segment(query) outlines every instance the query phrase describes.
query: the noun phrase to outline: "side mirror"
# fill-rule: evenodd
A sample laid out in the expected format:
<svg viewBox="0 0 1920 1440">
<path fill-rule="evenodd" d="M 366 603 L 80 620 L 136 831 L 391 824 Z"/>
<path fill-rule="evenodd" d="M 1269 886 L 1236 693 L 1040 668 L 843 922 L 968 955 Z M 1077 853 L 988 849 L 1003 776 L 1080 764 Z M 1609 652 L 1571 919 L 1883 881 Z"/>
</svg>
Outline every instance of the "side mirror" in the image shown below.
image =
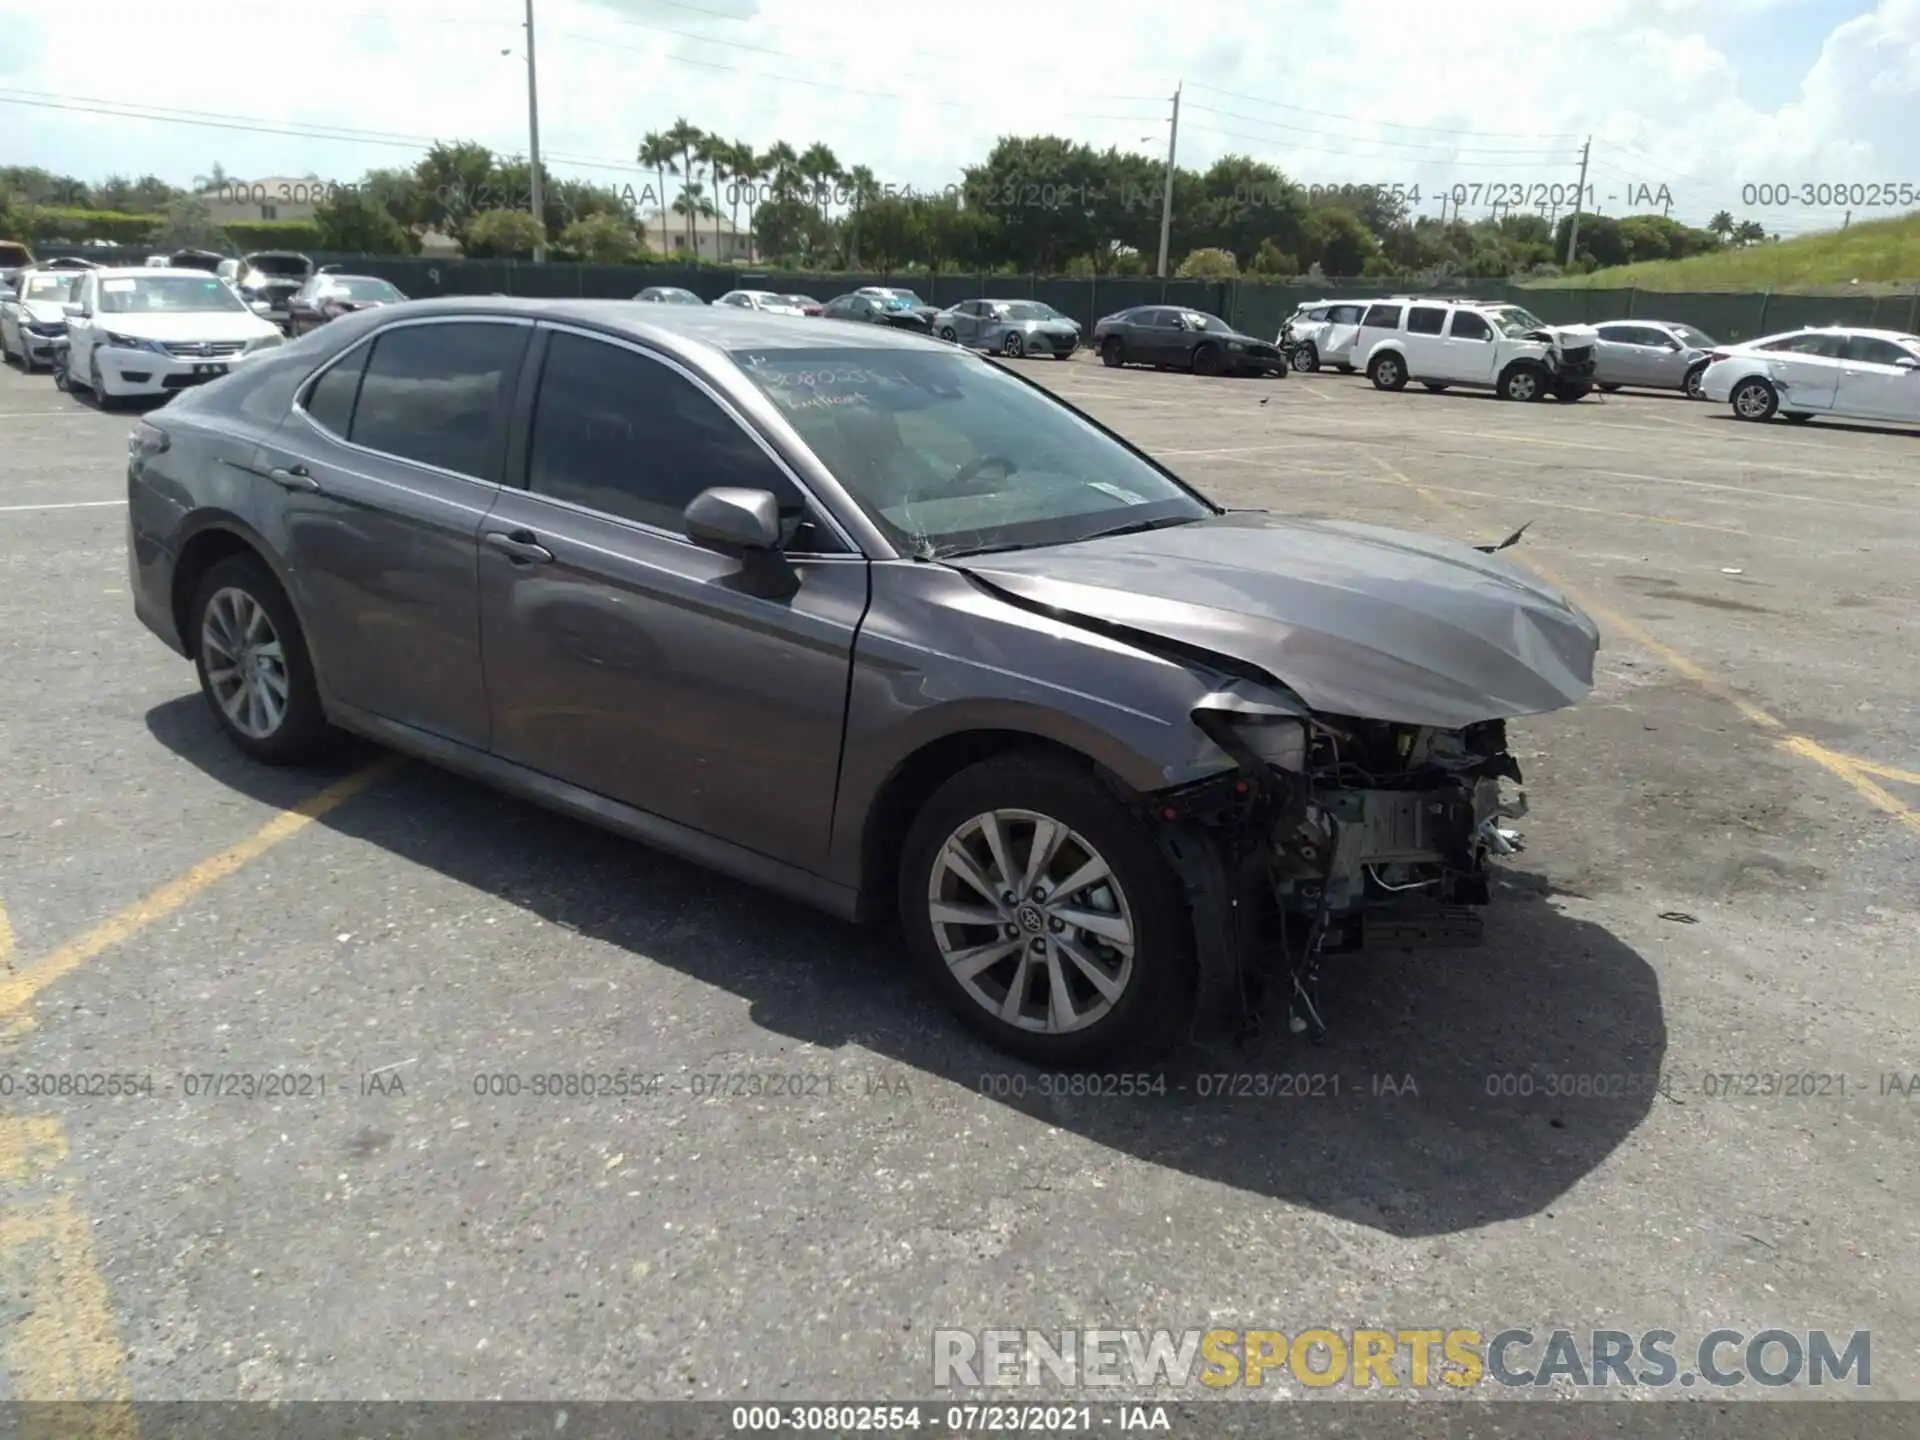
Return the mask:
<svg viewBox="0 0 1920 1440">
<path fill-rule="evenodd" d="M 782 552 L 778 504 L 772 492 L 732 487 L 712 487 L 697 494 L 683 512 L 686 534 L 696 545 L 741 560 L 741 587 L 761 598 L 782 598 L 798 588 L 798 579 Z"/>
<path fill-rule="evenodd" d="M 249 303 L 249 307 L 256 315 L 265 316 L 271 314 L 271 306 L 268 302 L 261 300 L 256 300 Z"/>
<path fill-rule="evenodd" d="M 88 313 L 83 305 L 73 302 L 69 302 L 62 305 L 63 312 L 69 319 L 85 319 Z"/>
<path fill-rule="evenodd" d="M 1920 359 L 1908 358 L 1903 358 L 1894 362 L 1898 368 L 1911 372 L 1920 371 Z"/>
</svg>

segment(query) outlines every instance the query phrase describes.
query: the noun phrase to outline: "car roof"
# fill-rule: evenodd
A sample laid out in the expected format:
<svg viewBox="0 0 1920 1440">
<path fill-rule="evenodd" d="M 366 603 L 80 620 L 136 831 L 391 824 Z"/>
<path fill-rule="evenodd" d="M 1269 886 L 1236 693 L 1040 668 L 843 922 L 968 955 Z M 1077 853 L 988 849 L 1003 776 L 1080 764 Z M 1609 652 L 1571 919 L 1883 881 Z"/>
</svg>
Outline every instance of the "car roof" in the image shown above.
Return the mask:
<svg viewBox="0 0 1920 1440">
<path fill-rule="evenodd" d="M 768 316 L 752 310 L 706 306 L 666 308 L 629 300 L 568 300 L 531 297 L 470 297 L 436 297 L 410 303 L 406 313 L 409 322 L 444 316 L 493 316 L 572 323 L 635 339 L 675 353 L 712 355 L 735 350 L 914 349 L 953 353 L 950 345 L 905 331 L 880 327 L 796 326 L 790 317 Z"/>
<path fill-rule="evenodd" d="M 123 278 L 146 279 L 168 276 L 185 276 L 203 279 L 210 278 L 210 272 L 192 267 L 156 267 L 141 265 L 131 266 L 101 267 L 88 273 L 103 279 Z"/>
<path fill-rule="evenodd" d="M 329 281 L 340 281 L 355 280 L 372 281 L 378 283 L 393 283 L 381 277 L 368 274 L 329 271 L 316 273 L 313 279 Z"/>
</svg>

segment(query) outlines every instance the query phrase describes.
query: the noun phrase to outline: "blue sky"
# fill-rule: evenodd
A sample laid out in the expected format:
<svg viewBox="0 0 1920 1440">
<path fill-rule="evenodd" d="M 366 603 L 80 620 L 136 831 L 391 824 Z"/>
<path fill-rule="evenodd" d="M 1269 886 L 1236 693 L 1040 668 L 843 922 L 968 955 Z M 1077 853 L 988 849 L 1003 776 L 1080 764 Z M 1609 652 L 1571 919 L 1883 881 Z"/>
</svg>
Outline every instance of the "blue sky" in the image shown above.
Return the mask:
<svg viewBox="0 0 1920 1440">
<path fill-rule="evenodd" d="M 1162 155 L 1170 91 L 1185 81 L 1180 161 L 1198 166 L 1231 151 L 1254 154 L 1306 183 L 1419 183 L 1431 212 L 1441 196 L 1497 186 L 1571 185 L 1582 138 L 1594 135 L 1592 185 L 1603 209 L 1623 208 L 1627 194 L 1665 192 L 1676 216 L 1698 222 L 1722 207 L 1786 234 L 1837 224 L 1847 206 L 1798 195 L 1800 185 L 1920 184 L 1920 0 L 1583 0 L 1571 6 L 1515 6 L 1490 0 L 1321 0 L 1313 5 L 1233 4 L 1205 7 L 1170 24 L 1164 0 L 970 0 L 959 23 L 951 6 L 897 5 L 879 26 L 864 0 L 538 0 L 543 146 L 555 170 L 616 185 L 648 181 L 631 159 L 642 135 L 677 118 L 759 145 L 821 141 L 891 183 L 938 189 L 1005 133 L 1052 132 Z M 182 184 L 219 162 L 239 177 L 314 173 L 338 181 L 409 159 L 428 138 L 474 138 L 513 152 L 527 143 L 519 0 L 351 0 L 324 15 L 293 1 L 90 0 L 79 24 L 32 0 L 0 1 L 0 155 L 92 178 L 150 171 Z M 1792 187 L 1786 204 L 1758 204 L 1758 182 Z M 311 45 L 322 64 L 288 63 Z"/>
</svg>

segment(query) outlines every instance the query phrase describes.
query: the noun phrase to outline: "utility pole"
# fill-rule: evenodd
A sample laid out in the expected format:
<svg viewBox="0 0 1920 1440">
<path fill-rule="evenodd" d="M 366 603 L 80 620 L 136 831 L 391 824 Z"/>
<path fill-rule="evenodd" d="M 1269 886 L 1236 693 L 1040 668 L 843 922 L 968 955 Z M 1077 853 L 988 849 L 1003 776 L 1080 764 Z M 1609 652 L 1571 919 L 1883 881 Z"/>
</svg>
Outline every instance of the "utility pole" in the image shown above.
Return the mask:
<svg viewBox="0 0 1920 1440">
<path fill-rule="evenodd" d="M 1580 219 L 1591 145 L 1590 135 L 1583 146 L 1579 176 L 1571 220 L 1569 240 L 1565 264 L 1570 269 L 1575 261 Z"/>
<path fill-rule="evenodd" d="M 540 157 L 534 15 L 534 0 L 526 0 L 526 54 L 530 142 L 531 208 L 538 230 L 533 259 L 537 262 L 544 261 L 546 252 L 543 184 Z"/>
<path fill-rule="evenodd" d="M 1848 228 L 1850 224 L 1851 210 L 1849 209 L 1846 213 L 1843 221 L 1842 230 Z"/>
<path fill-rule="evenodd" d="M 1168 270 L 1171 217 L 1173 201 L 1180 97 L 1183 86 L 1182 81 L 1172 98 L 1172 115 L 1163 198 L 1157 274 L 1162 279 L 1167 278 Z"/>
</svg>

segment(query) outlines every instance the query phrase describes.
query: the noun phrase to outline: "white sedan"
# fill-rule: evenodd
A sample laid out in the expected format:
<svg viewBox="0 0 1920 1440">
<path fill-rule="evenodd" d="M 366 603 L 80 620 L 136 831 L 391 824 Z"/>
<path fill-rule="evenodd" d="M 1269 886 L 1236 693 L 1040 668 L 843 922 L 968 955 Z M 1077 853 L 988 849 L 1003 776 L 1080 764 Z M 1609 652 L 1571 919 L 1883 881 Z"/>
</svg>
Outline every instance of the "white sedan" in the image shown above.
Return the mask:
<svg viewBox="0 0 1920 1440">
<path fill-rule="evenodd" d="M 132 396 L 163 396 L 226 374 L 231 367 L 285 341 L 279 327 L 259 315 L 227 282 L 203 270 L 140 268 L 98 269 L 83 273 L 66 308 L 69 349 L 66 376 L 68 386 L 89 389 L 103 407 Z"/>
<path fill-rule="evenodd" d="M 1920 336 L 1897 331 L 1829 327 L 1803 329 L 1713 351 L 1700 384 L 1703 399 L 1730 404 L 1736 417 L 1763 422 L 1777 413 L 1791 421 L 1804 422 L 1818 415 L 1920 424 Z"/>
<path fill-rule="evenodd" d="M 748 309 L 770 314 L 805 316 L 804 308 L 789 296 L 768 291 L 752 290 L 735 290 L 727 293 L 713 303 L 717 306 Z"/>
</svg>

